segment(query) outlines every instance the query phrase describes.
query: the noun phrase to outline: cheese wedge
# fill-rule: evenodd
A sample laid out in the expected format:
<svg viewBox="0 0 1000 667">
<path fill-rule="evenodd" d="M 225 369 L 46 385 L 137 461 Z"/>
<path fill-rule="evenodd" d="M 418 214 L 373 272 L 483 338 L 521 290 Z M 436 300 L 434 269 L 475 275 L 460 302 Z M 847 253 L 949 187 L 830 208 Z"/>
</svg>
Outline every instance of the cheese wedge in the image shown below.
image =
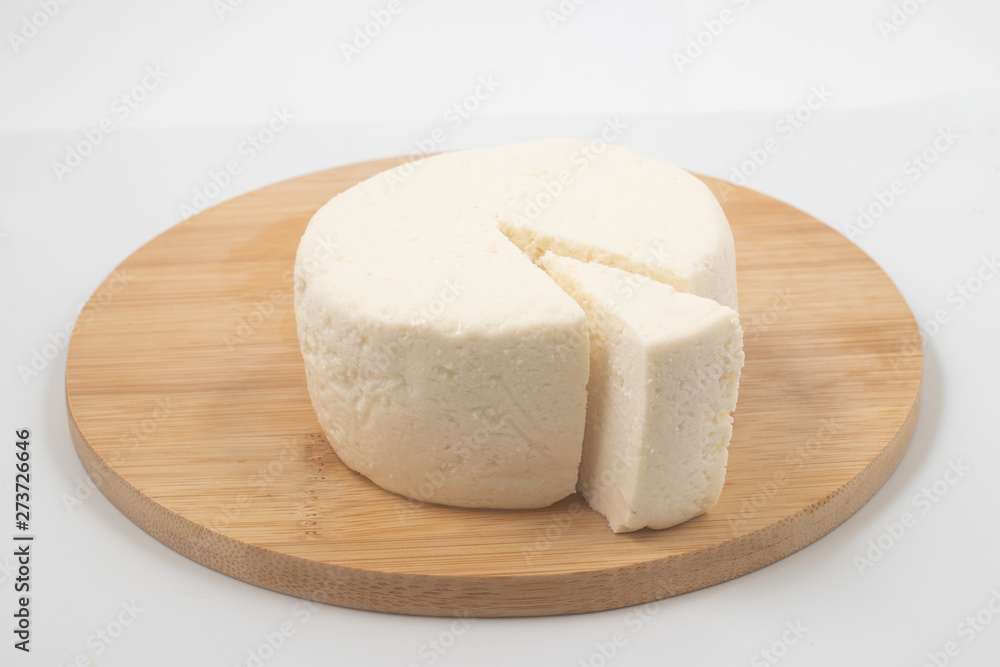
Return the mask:
<svg viewBox="0 0 1000 667">
<path fill-rule="evenodd" d="M 422 501 L 469 507 L 504 508 L 544 507 L 575 491 L 586 418 L 590 352 L 587 318 L 578 303 L 532 261 L 548 249 L 645 273 L 687 291 L 735 306 L 736 294 L 732 236 L 724 214 L 706 186 L 687 173 L 621 148 L 573 140 L 546 140 L 496 148 L 442 154 L 390 169 L 339 194 L 313 216 L 300 242 L 295 264 L 295 312 L 309 393 L 321 427 L 343 463 L 386 489 Z"/>
<path fill-rule="evenodd" d="M 744 353 L 738 313 L 706 298 L 681 293 L 646 276 L 546 253 L 538 262 L 583 308 L 588 315 L 591 352 L 588 403 L 579 488 L 591 507 L 605 516 L 614 532 L 670 527 L 704 513 L 715 504 L 722 490 Z"/>
</svg>

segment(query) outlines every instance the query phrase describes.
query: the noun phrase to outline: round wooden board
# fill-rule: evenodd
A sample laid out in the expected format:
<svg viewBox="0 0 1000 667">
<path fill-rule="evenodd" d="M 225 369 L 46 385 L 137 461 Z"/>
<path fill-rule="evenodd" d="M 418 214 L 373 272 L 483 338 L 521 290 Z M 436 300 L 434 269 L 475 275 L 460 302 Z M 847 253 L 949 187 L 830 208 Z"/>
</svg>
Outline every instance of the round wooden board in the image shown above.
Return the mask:
<svg viewBox="0 0 1000 667">
<path fill-rule="evenodd" d="M 770 564 L 824 536 L 862 506 L 887 479 L 904 453 L 916 423 L 923 350 L 916 322 L 896 287 L 868 256 L 833 230 L 795 208 L 748 189 L 704 178 L 722 202 L 735 233 L 746 356 L 726 483 L 721 499 L 711 512 L 672 529 L 617 535 L 576 495 L 541 511 L 487 511 L 423 505 L 386 492 L 344 466 L 326 442 L 308 398 L 294 321 L 291 272 L 298 240 L 312 214 L 337 192 L 399 162 L 393 159 L 351 165 L 292 179 L 225 202 L 170 229 L 131 255 L 96 291 L 77 321 L 68 352 L 66 383 L 69 420 L 78 455 L 101 491 L 132 521 L 168 547 L 217 571 L 275 591 L 347 607 L 422 615 L 523 616 L 605 610 L 659 599 L 726 581 Z"/>
</svg>

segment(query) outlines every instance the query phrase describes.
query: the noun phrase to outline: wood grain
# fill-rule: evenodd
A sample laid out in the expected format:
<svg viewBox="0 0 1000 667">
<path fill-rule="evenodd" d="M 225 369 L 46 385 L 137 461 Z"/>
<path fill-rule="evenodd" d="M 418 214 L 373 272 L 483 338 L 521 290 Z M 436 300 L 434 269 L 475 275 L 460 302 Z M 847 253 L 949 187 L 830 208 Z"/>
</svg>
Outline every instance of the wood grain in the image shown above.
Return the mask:
<svg viewBox="0 0 1000 667">
<path fill-rule="evenodd" d="M 716 584 L 763 567 L 815 541 L 844 521 L 877 491 L 903 456 L 916 422 L 922 364 L 920 336 L 912 314 L 897 289 L 873 261 L 839 234 L 799 210 L 751 190 L 704 178 L 722 202 L 734 230 L 746 357 L 726 485 L 717 507 L 703 516 L 671 529 L 616 535 L 576 495 L 541 511 L 483 511 L 423 505 L 384 491 L 342 465 L 324 438 L 308 399 L 292 310 L 291 271 L 299 237 L 314 211 L 339 191 L 398 162 L 385 159 L 318 172 L 258 190 L 212 208 L 163 233 L 124 261 L 95 292 L 76 324 L 67 356 L 66 385 L 69 422 L 79 457 L 99 488 L 133 522 L 170 548 L 219 572 L 283 593 L 348 607 L 423 615 L 519 616 L 585 612 L 637 604 Z"/>
</svg>

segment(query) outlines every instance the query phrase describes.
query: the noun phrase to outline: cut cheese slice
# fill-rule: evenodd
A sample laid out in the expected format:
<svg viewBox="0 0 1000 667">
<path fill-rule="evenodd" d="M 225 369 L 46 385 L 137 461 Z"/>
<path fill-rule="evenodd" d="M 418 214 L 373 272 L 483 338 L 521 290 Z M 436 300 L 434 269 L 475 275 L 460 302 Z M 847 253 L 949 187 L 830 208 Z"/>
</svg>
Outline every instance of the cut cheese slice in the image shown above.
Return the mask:
<svg viewBox="0 0 1000 667">
<path fill-rule="evenodd" d="M 621 148 L 572 140 L 547 140 L 497 148 L 441 154 L 383 172 L 336 196 L 313 217 L 300 242 L 295 267 L 295 312 L 309 393 L 323 431 L 344 463 L 388 490 L 423 501 L 469 507 L 526 508 L 547 506 L 575 490 L 585 424 L 590 350 L 587 319 L 581 307 L 532 261 L 548 248 L 640 271 L 694 293 L 735 305 L 736 294 L 732 236 L 722 211 L 705 185 L 687 173 Z"/>
<path fill-rule="evenodd" d="M 587 415 L 579 488 L 591 507 L 605 516 L 614 532 L 673 526 L 708 511 L 716 502 L 722 490 L 741 369 L 743 365 L 742 334 L 737 312 L 710 300 L 681 292 L 643 276 L 592 263 L 546 254 L 538 262 L 584 309 L 589 319 L 591 359 Z"/>
</svg>

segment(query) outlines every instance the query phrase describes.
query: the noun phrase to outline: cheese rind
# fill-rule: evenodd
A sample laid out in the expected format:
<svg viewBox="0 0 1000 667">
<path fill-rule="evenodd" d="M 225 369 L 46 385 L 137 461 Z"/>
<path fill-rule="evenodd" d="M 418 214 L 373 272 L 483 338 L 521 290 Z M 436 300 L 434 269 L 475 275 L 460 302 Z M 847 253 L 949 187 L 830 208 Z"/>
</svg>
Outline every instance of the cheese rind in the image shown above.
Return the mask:
<svg viewBox="0 0 1000 667">
<path fill-rule="evenodd" d="M 605 516 L 614 532 L 670 527 L 704 513 L 716 503 L 722 489 L 741 369 L 743 365 L 742 332 L 736 311 L 710 300 L 679 292 L 650 278 L 597 264 L 546 254 L 538 262 L 583 308 L 588 315 L 591 352 L 587 418 L 578 488 L 593 508 Z"/>
</svg>

